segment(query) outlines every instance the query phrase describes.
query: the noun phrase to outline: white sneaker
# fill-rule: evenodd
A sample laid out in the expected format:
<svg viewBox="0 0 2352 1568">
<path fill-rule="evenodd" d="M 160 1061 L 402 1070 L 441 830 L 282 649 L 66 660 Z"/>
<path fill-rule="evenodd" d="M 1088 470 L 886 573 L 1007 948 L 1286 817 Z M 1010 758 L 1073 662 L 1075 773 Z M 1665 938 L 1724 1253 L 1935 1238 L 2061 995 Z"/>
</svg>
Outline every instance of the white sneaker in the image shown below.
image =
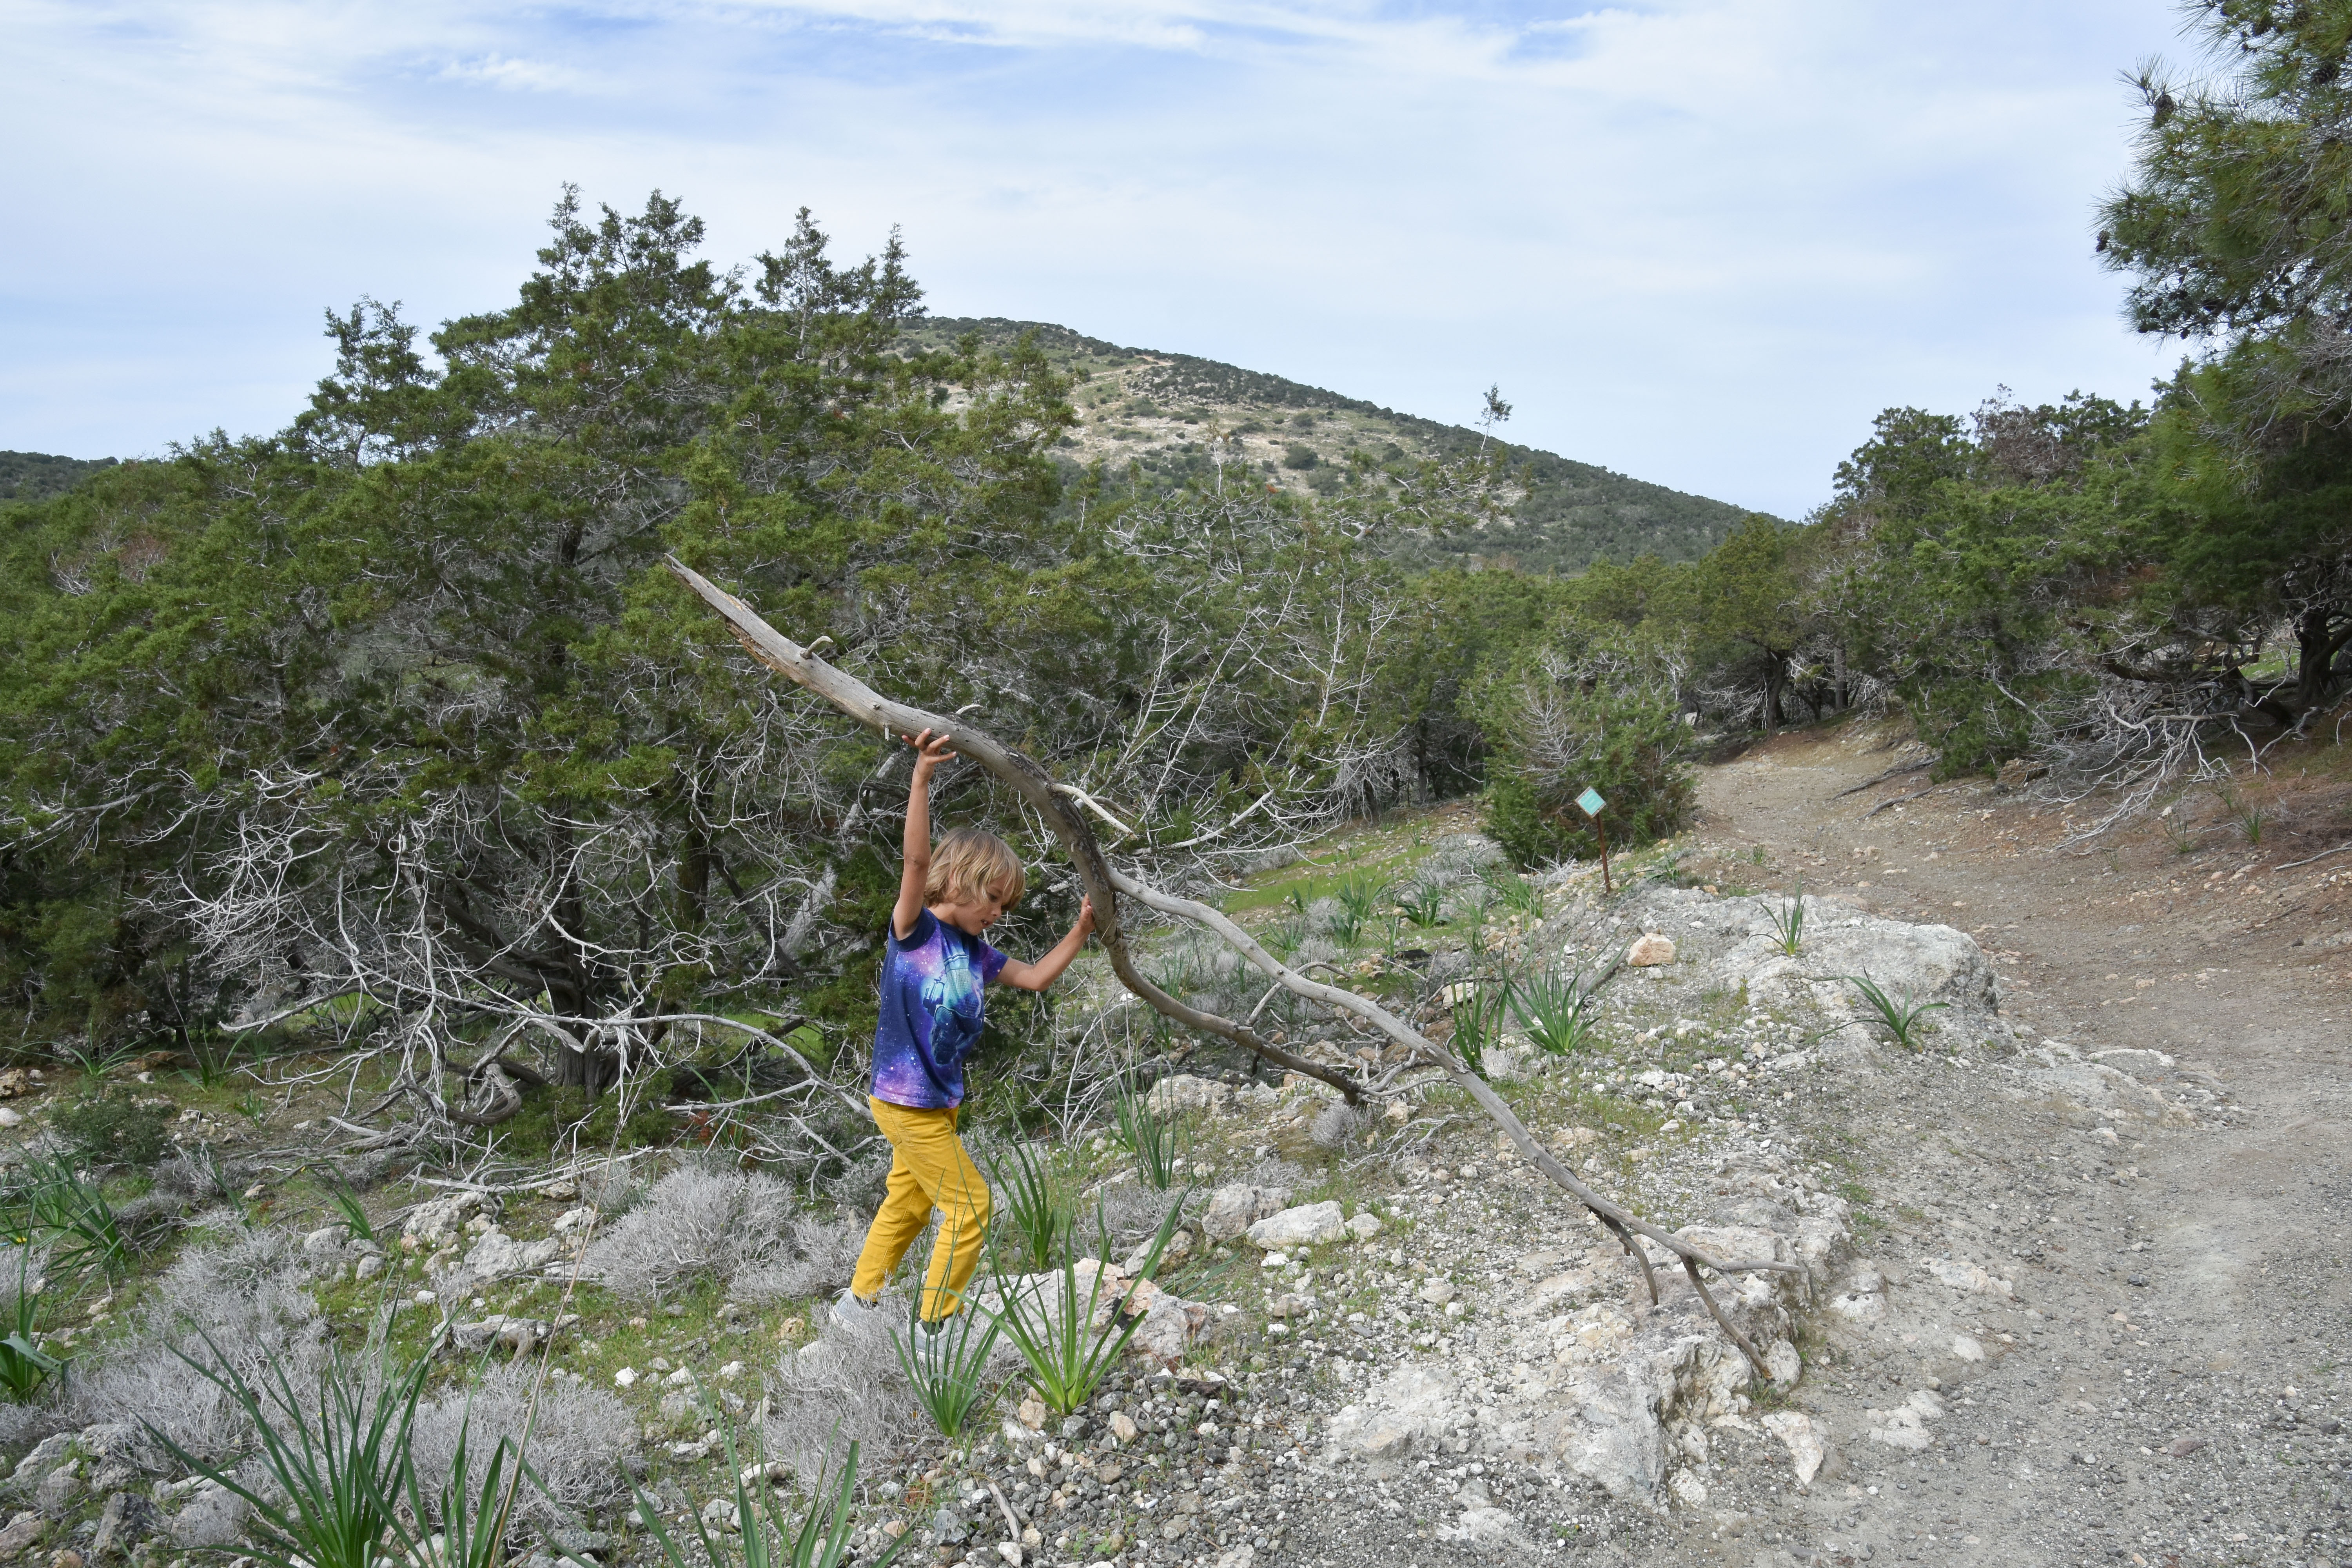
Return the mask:
<svg viewBox="0 0 2352 1568">
<path fill-rule="evenodd" d="M 859 1300 L 851 1289 L 845 1289 L 841 1291 L 831 1308 L 830 1316 L 835 1325 L 844 1330 L 854 1331 L 873 1321 L 877 1309 L 875 1305 Z"/>
</svg>

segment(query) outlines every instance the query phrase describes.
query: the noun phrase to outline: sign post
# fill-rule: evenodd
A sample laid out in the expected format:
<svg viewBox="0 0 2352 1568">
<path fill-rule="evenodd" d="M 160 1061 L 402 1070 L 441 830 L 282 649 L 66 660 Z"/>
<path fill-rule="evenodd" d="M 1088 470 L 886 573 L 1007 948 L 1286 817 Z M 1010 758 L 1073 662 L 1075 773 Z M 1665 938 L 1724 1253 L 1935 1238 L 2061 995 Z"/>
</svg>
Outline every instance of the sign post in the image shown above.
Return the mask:
<svg viewBox="0 0 2352 1568">
<path fill-rule="evenodd" d="M 1587 786 L 1577 798 L 1576 804 L 1593 823 L 1599 839 L 1604 876 L 1604 894 L 1613 897 L 1613 885 L 1610 866 L 1605 826 L 1601 820 L 1601 814 L 1608 804 L 1596 789 Z"/>
</svg>

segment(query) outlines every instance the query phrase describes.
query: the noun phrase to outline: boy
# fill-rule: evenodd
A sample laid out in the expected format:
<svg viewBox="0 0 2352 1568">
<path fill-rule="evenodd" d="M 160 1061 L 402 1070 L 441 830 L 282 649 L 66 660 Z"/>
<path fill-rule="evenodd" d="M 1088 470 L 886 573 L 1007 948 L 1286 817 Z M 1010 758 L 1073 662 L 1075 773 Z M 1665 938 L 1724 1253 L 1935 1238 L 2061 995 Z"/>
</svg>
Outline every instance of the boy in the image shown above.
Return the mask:
<svg viewBox="0 0 2352 1568">
<path fill-rule="evenodd" d="M 866 1236 L 851 1285 L 833 1306 L 835 1322 L 853 1326 L 870 1311 L 887 1279 L 938 1207 L 944 1216 L 923 1289 L 919 1317 L 933 1329 L 962 1307 L 962 1292 L 977 1267 L 992 1205 L 987 1184 L 956 1135 L 963 1063 L 982 1032 L 982 988 L 992 981 L 1041 993 L 1060 976 L 1084 945 L 1094 922 L 1089 900 L 1066 935 L 1034 965 L 1011 959 L 982 940 L 982 934 L 1026 889 L 1019 858 L 994 835 L 966 828 L 950 834 L 934 849 L 929 829 L 929 786 L 935 769 L 954 757 L 948 734 L 906 737 L 917 752 L 904 834 L 904 868 L 886 947 L 869 1108 L 895 1153 L 884 1198 Z"/>
</svg>

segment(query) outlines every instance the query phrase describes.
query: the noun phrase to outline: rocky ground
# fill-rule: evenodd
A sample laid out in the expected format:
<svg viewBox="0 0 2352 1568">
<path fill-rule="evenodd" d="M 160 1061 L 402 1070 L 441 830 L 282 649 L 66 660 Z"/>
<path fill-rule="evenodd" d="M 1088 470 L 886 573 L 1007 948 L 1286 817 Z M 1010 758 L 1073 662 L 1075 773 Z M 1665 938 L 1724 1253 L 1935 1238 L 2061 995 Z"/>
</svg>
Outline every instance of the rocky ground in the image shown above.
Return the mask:
<svg viewBox="0 0 2352 1568">
<path fill-rule="evenodd" d="M 89 1371 L 49 1411 L 24 1406 L 0 1558 L 171 1560 L 236 1538 L 239 1510 L 139 1439 L 137 1415 L 174 1399 L 166 1321 L 190 1304 L 288 1356 L 396 1302 L 395 1342 L 497 1366 L 481 1408 L 520 1416 L 525 1371 L 553 1340 L 541 1462 L 567 1490 L 557 1543 L 608 1563 L 646 1556 L 625 1504 L 632 1482 L 678 1522 L 732 1523 L 727 1426 L 793 1462 L 817 1433 L 866 1438 L 859 1554 L 909 1534 L 910 1561 L 1253 1568 L 1279 1563 L 1951 1562 L 2332 1564 L 2352 1562 L 2345 1135 L 2352 855 L 2288 865 L 2326 846 L 2272 831 L 2266 847 L 2220 816 L 2075 845 L 2063 810 L 1978 784 L 1928 792 L 1872 731 L 1854 727 L 1784 739 L 1705 772 L 1701 827 L 1606 898 L 1588 869 L 1552 879 L 1541 919 L 1492 910 L 1480 921 L 1327 943 L 1355 984 L 1410 998 L 1475 968 L 1466 945 L 1588 975 L 1626 949 L 1577 1052 L 1547 1056 L 1517 1026 L 1487 1051 L 1489 1075 L 1538 1138 L 1595 1184 L 1725 1258 L 1793 1265 L 1713 1281 L 1769 1373 L 1750 1370 L 1660 1247 L 1654 1279 L 1451 1089 L 1327 1028 L 1301 1030 L 1300 1048 L 1395 1069 L 1402 1093 L 1384 1113 L 1350 1113 L 1318 1085 L 1164 1079 L 1155 1100 L 1189 1120 L 1192 1206 L 1157 1286 L 1128 1283 L 1139 1258 L 1099 1270 L 1102 1292 L 1148 1305 L 1132 1354 L 1075 1416 L 1012 1393 L 953 1441 L 913 1422 L 885 1321 L 836 1331 L 815 1306 L 855 1241 L 855 1215 L 812 1220 L 777 1183 L 713 1165 L 579 1168 L 495 1194 L 396 1179 L 369 1194 L 383 1239 L 362 1239 L 278 1183 L 228 1193 L 194 1163 L 134 1203 L 188 1216 L 167 1270 L 118 1286 L 43 1342 Z M 270 1108 L 221 1090 L 174 1111 L 181 1138 L 230 1150 L 328 1125 L 289 1094 Z M 1334 853 L 1371 868 L 1479 858 L 1457 813 L 1354 836 Z M 1063 1156 L 1129 1222 L 1160 1210 L 1107 1134 Z M 1934 1008 L 1907 1049 L 1874 1021 L 1851 974 Z M 55 1086 L 26 1081 L 0 1120 L 38 1145 Z M 1792 956 L 1773 923 L 1801 876 L 1807 923 Z M 467 1408 L 456 1384 L 432 1408 L 445 1428 Z"/>
<path fill-rule="evenodd" d="M 2018 1036 L 2015 1049 L 1948 1053 L 1960 1030 L 1917 1056 L 1877 1046 L 1854 1061 L 1820 1067 L 1761 1125 L 1798 1157 L 1831 1164 L 1855 1200 L 1853 1254 L 1826 1311 L 1809 1315 L 1805 1375 L 1766 1415 L 1715 1426 L 1699 1496 L 1663 1492 L 1656 1510 L 1474 1447 L 1381 1483 L 1336 1466 L 1328 1505 L 1298 1546 L 1313 1562 L 1469 1562 L 1482 1548 L 1463 1534 L 1506 1475 L 1507 1507 L 1528 1536 L 1571 1542 L 1602 1561 L 2335 1563 L 2352 1560 L 2347 1230 L 2347 942 L 2325 940 L 2352 924 L 2352 857 L 2284 870 L 2312 845 L 2263 851 L 2224 826 L 2068 848 L 2063 813 L 1984 786 L 1956 786 L 1876 814 L 1871 805 L 1919 785 L 1916 776 L 1841 798 L 1887 766 L 1889 754 L 1863 735 L 1789 739 L 1707 773 L 1696 874 L 1818 893 L 1895 918 L 1944 921 L 1970 931 L 1999 963 L 2000 1016 Z M 1515 1260 L 1574 1224 L 1547 1194 L 1526 1217 L 1448 1214 L 1441 1250 Z M 1759 1429 L 1783 1411 L 1804 1415 L 1824 1452 L 1808 1483 L 1797 1454 Z M 1525 1286 L 1496 1281 L 1488 1299 L 1506 1302 Z M 1506 1371 L 1479 1361 L 1464 1386 Z"/>
</svg>

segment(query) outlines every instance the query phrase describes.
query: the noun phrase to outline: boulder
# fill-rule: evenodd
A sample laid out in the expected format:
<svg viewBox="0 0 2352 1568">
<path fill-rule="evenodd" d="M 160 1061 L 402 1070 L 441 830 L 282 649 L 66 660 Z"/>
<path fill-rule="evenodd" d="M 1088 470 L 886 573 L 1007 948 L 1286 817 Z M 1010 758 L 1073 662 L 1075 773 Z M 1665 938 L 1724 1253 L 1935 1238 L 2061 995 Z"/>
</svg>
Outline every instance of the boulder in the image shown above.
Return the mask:
<svg viewBox="0 0 2352 1568">
<path fill-rule="evenodd" d="M 1201 1223 L 1203 1233 L 1213 1241 L 1228 1241 L 1240 1237 L 1255 1221 L 1280 1211 L 1288 1204 L 1288 1189 L 1260 1187 L 1242 1183 L 1221 1186 L 1213 1193 Z"/>
<path fill-rule="evenodd" d="M 1251 1224 L 1245 1234 L 1251 1244 L 1265 1251 L 1339 1242 L 1347 1236 L 1342 1205 L 1335 1200 L 1286 1209 Z"/>
<path fill-rule="evenodd" d="M 47 1522 L 37 1510 L 23 1510 L 16 1513 L 0 1531 L 0 1562 L 14 1562 L 31 1547 L 38 1543 L 47 1531 Z"/>
<path fill-rule="evenodd" d="M 484 1231 L 464 1259 L 466 1268 L 478 1282 L 487 1282 L 513 1274 L 535 1271 L 554 1261 L 561 1249 L 561 1243 L 552 1239 L 520 1244 L 494 1226 Z"/>
<path fill-rule="evenodd" d="M 103 1562 L 125 1555 L 139 1542 L 156 1532 L 161 1519 L 151 1500 L 133 1491 L 119 1490 L 110 1494 L 104 1504 L 90 1547 L 90 1556 Z"/>
<path fill-rule="evenodd" d="M 1230 1085 L 1192 1075 L 1179 1074 L 1162 1078 L 1154 1084 L 1148 1096 L 1148 1104 L 1154 1112 L 1163 1115 L 1190 1111 L 1213 1111 L 1223 1110 L 1234 1092 Z"/>
</svg>

